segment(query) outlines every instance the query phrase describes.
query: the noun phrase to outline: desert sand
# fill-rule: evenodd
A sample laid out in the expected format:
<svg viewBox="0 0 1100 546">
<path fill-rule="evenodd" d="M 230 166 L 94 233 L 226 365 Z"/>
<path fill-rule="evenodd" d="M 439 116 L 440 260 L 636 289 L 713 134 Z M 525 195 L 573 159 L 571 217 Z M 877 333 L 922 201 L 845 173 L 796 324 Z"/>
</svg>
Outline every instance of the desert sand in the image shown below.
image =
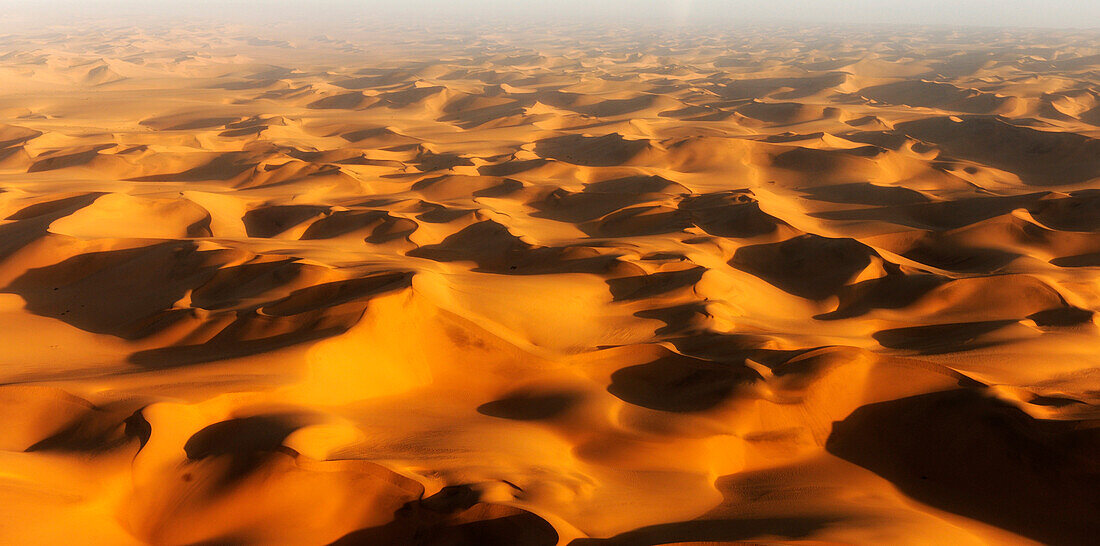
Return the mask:
<svg viewBox="0 0 1100 546">
<path fill-rule="evenodd" d="M 4 544 L 648 544 L 718 542 L 835 544 L 1090 544 L 1100 535 L 1100 36 L 1086 32 L 916 29 L 745 28 L 686 33 L 620 28 L 489 28 L 474 36 L 451 32 L 276 35 L 258 28 L 184 26 L 93 28 L 4 34 L 0 41 L 0 538 Z"/>
</svg>

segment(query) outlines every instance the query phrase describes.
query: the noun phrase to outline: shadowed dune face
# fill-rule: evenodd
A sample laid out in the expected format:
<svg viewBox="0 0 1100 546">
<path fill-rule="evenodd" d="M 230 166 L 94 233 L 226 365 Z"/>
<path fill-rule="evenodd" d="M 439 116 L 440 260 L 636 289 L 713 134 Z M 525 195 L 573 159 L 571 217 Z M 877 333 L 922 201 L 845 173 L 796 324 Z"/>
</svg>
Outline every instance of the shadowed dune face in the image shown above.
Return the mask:
<svg viewBox="0 0 1100 546">
<path fill-rule="evenodd" d="M 35 314 L 57 318 L 85 330 L 128 338 L 142 337 L 158 325 L 169 326 L 180 314 L 171 308 L 190 288 L 208 282 L 231 255 L 231 251 L 201 252 L 190 242 L 167 242 L 144 248 L 96 253 L 83 253 L 53 265 L 28 271 L 11 282 L 5 290 L 20 295 L 27 303 L 27 309 Z"/>
<path fill-rule="evenodd" d="M 750 368 L 681 357 L 668 357 L 641 365 L 624 368 L 613 373 L 608 389 L 611 394 L 634 405 L 669 412 L 690 412 L 710 409 L 733 397 L 741 384 L 751 384 L 759 375 Z"/>
<path fill-rule="evenodd" d="M 507 419 L 524 420 L 542 420 L 551 419 L 565 413 L 578 402 L 580 394 L 566 391 L 558 392 L 521 392 L 511 393 L 504 398 L 483 404 L 478 407 L 478 411 L 483 414 Z"/>
<path fill-rule="evenodd" d="M 888 478 L 915 499 L 946 510 L 992 523 L 1045 543 L 1084 544 L 1094 539 L 1100 527 L 1093 516 L 1100 507 L 1096 489 L 1100 482 L 1100 472 L 1093 456 L 1100 447 L 1100 430 L 1093 426 L 1079 427 L 1072 423 L 1036 420 L 1014 406 L 965 390 L 923 395 L 865 406 L 835 425 L 825 449 Z"/>
<path fill-rule="evenodd" d="M 746 246 L 738 249 L 730 262 L 733 267 L 755 275 L 791 294 L 811 299 L 822 299 L 833 294 L 846 285 L 871 263 L 872 250 L 852 239 L 826 238 L 809 234 L 781 242 Z"/>
<path fill-rule="evenodd" d="M 558 536 L 553 527 L 537 516 L 517 508 L 479 502 L 480 493 L 470 488 L 462 486 L 448 486 L 428 498 L 408 503 L 398 510 L 393 521 L 383 526 L 354 531 L 334 542 L 332 546 L 370 546 L 384 544 L 469 544 L 535 546 L 550 546 L 558 543 Z"/>
<path fill-rule="evenodd" d="M 1100 399 L 1100 39 L 1095 32 L 892 29 L 705 28 L 660 32 L 637 28 L 554 27 L 414 30 L 377 27 L 329 32 L 178 25 L 170 29 L 97 27 L 0 36 L 0 526 L 0 544 L 169 544 L 512 545 L 722 543 L 937 544 L 1091 544 L 1099 534 L 1097 409 Z"/>
<path fill-rule="evenodd" d="M 636 140 L 627 139 L 616 132 L 600 137 L 588 137 L 580 135 L 564 135 L 538 141 L 533 151 L 541 157 L 578 165 L 593 167 L 605 167 L 621 165 L 630 162 L 650 146 L 648 142 L 642 139 Z"/>
<path fill-rule="evenodd" d="M 960 118 L 931 118 L 898 124 L 895 128 L 906 135 L 932 144 L 942 149 L 945 154 L 960 159 L 973 161 L 1017 174 L 1024 183 L 1034 185 L 1068 185 L 1096 179 L 1100 174 L 1100 140 L 1074 133 L 1045 131 L 1017 125 L 995 117 L 964 117 Z"/>
</svg>

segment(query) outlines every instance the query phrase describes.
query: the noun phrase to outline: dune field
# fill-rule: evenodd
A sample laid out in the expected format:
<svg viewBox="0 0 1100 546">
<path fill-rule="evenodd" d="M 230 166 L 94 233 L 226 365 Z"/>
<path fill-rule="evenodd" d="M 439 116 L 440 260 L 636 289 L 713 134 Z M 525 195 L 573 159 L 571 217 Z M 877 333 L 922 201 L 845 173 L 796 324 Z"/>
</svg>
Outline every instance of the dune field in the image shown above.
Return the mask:
<svg viewBox="0 0 1100 546">
<path fill-rule="evenodd" d="M 1096 544 L 1100 530 L 1100 32 L 760 27 L 688 33 L 624 28 L 485 28 L 473 35 L 456 31 L 266 34 L 263 28 L 182 26 L 65 29 L 0 35 L 0 544 L 360 544 L 641 545 L 694 542 L 772 544 Z"/>
</svg>

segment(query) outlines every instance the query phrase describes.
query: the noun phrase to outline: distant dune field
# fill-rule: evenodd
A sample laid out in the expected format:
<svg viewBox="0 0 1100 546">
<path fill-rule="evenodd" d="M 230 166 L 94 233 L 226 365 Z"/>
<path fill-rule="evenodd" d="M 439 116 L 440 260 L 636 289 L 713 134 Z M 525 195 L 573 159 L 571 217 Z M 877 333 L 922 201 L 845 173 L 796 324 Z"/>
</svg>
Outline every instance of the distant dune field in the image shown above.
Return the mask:
<svg viewBox="0 0 1100 546">
<path fill-rule="evenodd" d="M 634 545 L 743 541 L 754 544 L 1095 544 L 1100 534 L 1100 37 L 1096 32 L 779 28 L 669 33 L 614 28 L 488 29 L 477 36 L 441 32 L 266 38 L 261 29 L 180 27 L 173 29 L 79 29 L 0 35 L 0 544 L 365 544 Z"/>
</svg>

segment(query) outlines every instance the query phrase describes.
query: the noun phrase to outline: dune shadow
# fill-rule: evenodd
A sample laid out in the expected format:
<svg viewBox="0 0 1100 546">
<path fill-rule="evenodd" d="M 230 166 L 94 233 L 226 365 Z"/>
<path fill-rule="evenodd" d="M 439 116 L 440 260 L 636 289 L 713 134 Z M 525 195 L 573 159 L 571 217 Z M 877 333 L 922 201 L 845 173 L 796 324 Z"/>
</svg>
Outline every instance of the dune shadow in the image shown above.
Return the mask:
<svg viewBox="0 0 1100 546">
<path fill-rule="evenodd" d="M 537 142 L 534 149 L 535 153 L 542 157 L 582 166 L 614 166 L 624 164 L 649 147 L 648 140 L 627 140 L 615 132 L 604 136 L 591 137 L 575 134 L 571 134 L 544 139 Z"/>
<path fill-rule="evenodd" d="M 883 476 L 912 498 L 937 508 L 982 521 L 1048 544 L 1093 544 L 1100 533 L 1100 471 L 1094 461 L 1100 449 L 1100 431 L 1095 422 L 1085 423 L 1036 420 L 1016 407 L 969 388 L 921 395 L 863 406 L 842 421 L 836 422 L 825 446 L 829 452 Z"/>
<path fill-rule="evenodd" d="M 814 516 L 796 517 L 742 518 L 718 519 L 702 519 L 643 527 L 603 539 L 586 538 L 572 540 L 568 546 L 650 546 L 674 543 L 706 543 L 710 544 L 746 541 L 760 537 L 775 537 L 798 538 L 805 537 L 834 523 L 838 518 Z"/>
<path fill-rule="evenodd" d="M 542 200 L 530 204 L 538 210 L 532 216 L 542 218 L 546 218 L 562 222 L 579 223 L 592 221 L 611 213 L 646 201 L 649 197 L 644 194 L 620 193 L 571 192 L 560 188 L 551 192 Z"/>
<path fill-rule="evenodd" d="M 519 391 L 509 394 L 503 398 L 480 405 L 477 409 L 478 413 L 493 417 L 525 421 L 552 419 L 566 412 L 582 399 L 579 393 L 565 391 L 549 392 L 531 392 Z"/>
<path fill-rule="evenodd" d="M 890 223 L 919 229 L 948 230 L 955 229 L 1009 213 L 1014 209 L 1031 207 L 1047 194 L 1043 192 L 1022 195 L 1006 196 L 962 198 L 949 201 L 894 203 L 882 203 L 878 206 L 867 208 L 857 208 L 809 213 L 813 217 L 841 221 L 876 221 Z M 875 201 L 904 200 L 904 197 L 887 197 L 875 194 L 881 192 L 860 192 L 862 201 Z M 823 194 L 838 198 L 834 189 L 810 193 L 815 196 Z"/>
<path fill-rule="evenodd" d="M 710 90 L 724 98 L 732 100 L 743 99 L 757 99 L 771 96 L 782 99 L 793 99 L 813 95 L 834 86 L 842 85 L 846 80 L 848 74 L 841 72 L 830 72 L 825 74 L 800 77 L 753 78 L 745 79 L 738 78 L 718 79 Z M 725 60 L 720 59 L 715 62 L 715 66 L 736 66 L 733 64 L 726 64 Z"/>
<path fill-rule="evenodd" d="M 0 224 L 0 260 L 4 259 L 38 239 L 47 236 L 50 224 L 56 220 L 69 215 L 91 204 L 104 193 L 94 192 L 42 202 L 27 206 L 11 214 L 3 219 L 11 222 Z"/>
<path fill-rule="evenodd" d="M 291 433 L 301 427 L 300 417 L 292 415 L 261 415 L 257 416 L 232 419 L 207 426 L 190 437 L 184 445 L 184 450 L 188 458 L 194 460 L 210 456 L 234 455 L 256 451 L 275 451 Z"/>
<path fill-rule="evenodd" d="M 90 406 L 86 412 L 72 420 L 65 426 L 26 448 L 25 452 L 52 452 L 93 454 L 105 452 L 123 446 L 136 438 L 143 447 L 149 437 L 148 423 L 141 417 L 140 410 L 136 411 L 126 418 L 122 418 L 128 408 L 132 406 L 132 402 L 111 403 L 105 406 Z"/>
<path fill-rule="evenodd" d="M 1061 307 L 1040 311 L 1027 316 L 1027 318 L 1033 320 L 1038 326 L 1047 327 L 1070 327 L 1090 323 L 1095 313 L 1093 311 L 1076 307 Z"/>
<path fill-rule="evenodd" d="M 366 232 L 363 241 L 374 244 L 381 244 L 397 239 L 406 238 L 420 227 L 415 221 L 390 214 L 382 210 L 367 209 L 369 210 L 349 210 L 335 211 L 312 222 L 301 236 L 302 240 L 328 239 L 359 231 Z"/>
<path fill-rule="evenodd" d="M 692 226 L 691 215 L 685 211 L 662 205 L 641 205 L 615 210 L 599 219 L 577 226 L 589 236 L 614 238 L 635 237 L 681 232 Z"/>
<path fill-rule="evenodd" d="M 220 460 L 224 463 L 213 476 L 213 485 L 217 488 L 228 487 L 261 467 L 273 456 L 287 450 L 281 445 L 292 432 L 310 423 L 306 416 L 297 414 L 271 414 L 230 419 L 210 425 L 193 434 L 185 443 L 183 449 L 189 461 L 198 461 L 211 458 Z"/>
<path fill-rule="evenodd" d="M 202 165 L 176 173 L 159 174 L 142 176 L 130 179 L 134 181 L 148 182 L 169 181 L 199 181 L 216 180 L 227 181 L 257 167 L 263 157 L 261 152 L 223 152 L 215 155 L 213 159 Z"/>
<path fill-rule="evenodd" d="M 88 164 L 91 161 L 99 156 L 101 151 L 114 148 L 116 144 L 101 144 L 103 145 L 84 146 L 72 151 L 67 151 L 51 154 L 47 157 L 43 158 L 36 158 L 32 165 L 28 168 L 27 172 L 32 173 L 60 169 Z"/>
<path fill-rule="evenodd" d="M 1021 256 L 1021 254 L 996 248 L 976 247 L 958 244 L 950 240 L 950 236 L 942 236 L 938 234 L 931 234 L 920 238 L 907 249 L 899 253 L 904 257 L 919 263 L 947 271 L 963 273 L 992 273 L 998 271 Z"/>
<path fill-rule="evenodd" d="M 820 300 L 836 293 L 861 271 L 870 264 L 875 251 L 853 239 L 826 238 L 808 233 L 782 242 L 753 245 L 738 248 L 729 264 L 735 268 L 758 277 L 778 288 L 793 295 L 809 299 Z"/>
<path fill-rule="evenodd" d="M 311 205 L 280 205 L 256 208 L 248 211 L 243 216 L 242 221 L 249 237 L 266 238 L 273 237 L 305 221 L 322 216 L 329 212 L 330 207 Z"/>
<path fill-rule="evenodd" d="M 645 364 L 626 367 L 612 373 L 608 392 L 626 402 L 650 409 L 672 412 L 692 412 L 709 410 L 736 396 L 739 387 L 751 384 L 760 378 L 758 372 L 740 364 L 722 363 L 679 355 L 669 355 Z"/>
<path fill-rule="evenodd" d="M 250 356 L 269 352 L 299 344 L 335 336 L 345 332 L 351 324 L 347 324 L 321 328 L 305 327 L 298 331 L 247 340 L 235 339 L 233 335 L 226 335 L 201 344 L 177 345 L 137 351 L 128 356 L 126 362 L 148 369 L 164 369 Z M 235 330 L 245 330 L 248 325 L 244 325 Z"/>
<path fill-rule="evenodd" d="M 1100 252 L 1089 253 L 1071 256 L 1060 257 L 1051 260 L 1050 263 L 1059 267 L 1077 268 L 1084 267 L 1100 267 Z"/>
<path fill-rule="evenodd" d="M 1096 189 L 1073 191 L 1068 197 L 1053 199 L 1045 199 L 1036 203 L 1030 209 L 1033 217 L 1045 226 L 1056 230 L 1086 232 L 1095 232 L 1100 230 L 1100 190 Z"/>
<path fill-rule="evenodd" d="M 680 289 L 692 286 L 699 282 L 706 271 L 706 268 L 696 266 L 676 271 L 668 271 L 606 280 L 615 301 L 626 301 L 643 299 L 668 293 Z"/>
<path fill-rule="evenodd" d="M 927 203 L 930 199 L 918 191 L 899 186 L 880 186 L 865 182 L 803 188 L 800 190 L 814 200 L 833 203 L 866 205 L 871 206 L 897 206 Z"/>
<path fill-rule="evenodd" d="M 262 314 L 255 309 L 229 310 L 224 312 L 234 318 L 215 335 L 201 343 L 175 345 L 138 351 L 129 356 L 128 362 L 150 369 L 167 368 L 248 356 L 337 335 L 346 331 L 360 319 L 371 297 L 410 286 L 412 274 L 407 272 L 385 272 L 358 278 L 314 285 L 299 289 L 282 298 L 262 304 Z M 223 293 L 223 297 L 234 297 L 230 293 Z"/>
<path fill-rule="evenodd" d="M 450 545 L 519 546 L 552 546 L 558 543 L 558 534 L 548 522 L 531 512 L 508 506 L 481 502 L 479 493 L 467 485 L 446 486 L 432 497 L 406 503 L 394 515 L 394 520 L 384 525 L 354 531 L 331 543 L 331 546 L 384 546 L 401 544 L 421 546 Z"/>
<path fill-rule="evenodd" d="M 1019 175 L 1025 184 L 1039 185 L 1073 184 L 1100 177 L 1100 140 L 1067 131 L 1042 131 L 1014 124 L 998 116 L 965 116 L 961 118 L 937 117 L 921 119 L 897 124 L 895 129 L 914 138 L 934 144 L 952 156 L 971 160 Z"/>
<path fill-rule="evenodd" d="M 871 279 L 843 287 L 838 294 L 838 306 L 836 310 L 814 316 L 817 320 L 837 320 L 860 316 L 874 309 L 898 309 L 908 306 L 949 281 L 948 277 L 926 274 L 903 274 L 894 268 L 897 272 L 875 279 Z"/>
<path fill-rule="evenodd" d="M 187 309 L 174 309 L 173 305 L 190 289 L 208 282 L 232 252 L 223 250 L 201 251 L 192 242 L 167 242 L 134 249 L 84 253 L 49 266 L 28 270 L 1 291 L 17 294 L 25 300 L 27 310 L 38 315 L 54 318 L 86 331 L 112 335 L 126 339 L 137 339 L 158 331 L 190 314 Z"/>
<path fill-rule="evenodd" d="M 695 330 L 702 331 L 706 330 L 706 322 L 711 316 L 704 302 L 690 302 L 683 304 L 644 310 L 634 313 L 635 317 L 660 320 L 665 323 L 663 327 L 656 329 L 654 333 L 660 336 L 689 332 Z"/>
<path fill-rule="evenodd" d="M 477 264 L 475 271 L 502 274 L 525 275 L 561 273 L 601 273 L 611 270 L 618 262 L 618 256 L 600 253 L 596 249 L 582 246 L 562 247 L 539 246 L 526 242 L 505 226 L 490 219 L 472 224 L 449 236 L 439 243 L 412 249 L 405 255 L 441 262 L 471 261 Z"/>
<path fill-rule="evenodd" d="M 749 238 L 775 233 L 779 226 L 787 225 L 783 221 L 762 211 L 752 192 L 748 190 L 733 190 L 702 194 L 694 194 L 683 198 L 678 205 L 679 210 L 688 212 L 692 223 L 708 234 L 720 237 Z"/>
<path fill-rule="evenodd" d="M 1018 322 L 1014 320 L 995 320 L 898 328 L 881 330 L 871 335 L 881 345 L 888 348 L 915 351 L 925 354 L 939 354 L 981 348 L 997 344 L 981 337 Z"/>
<path fill-rule="evenodd" d="M 859 90 L 858 94 L 864 97 L 888 104 L 944 109 L 959 112 L 979 114 L 991 114 L 1011 99 L 1010 97 L 963 88 L 947 83 L 921 80 L 908 80 L 867 87 Z"/>
</svg>

